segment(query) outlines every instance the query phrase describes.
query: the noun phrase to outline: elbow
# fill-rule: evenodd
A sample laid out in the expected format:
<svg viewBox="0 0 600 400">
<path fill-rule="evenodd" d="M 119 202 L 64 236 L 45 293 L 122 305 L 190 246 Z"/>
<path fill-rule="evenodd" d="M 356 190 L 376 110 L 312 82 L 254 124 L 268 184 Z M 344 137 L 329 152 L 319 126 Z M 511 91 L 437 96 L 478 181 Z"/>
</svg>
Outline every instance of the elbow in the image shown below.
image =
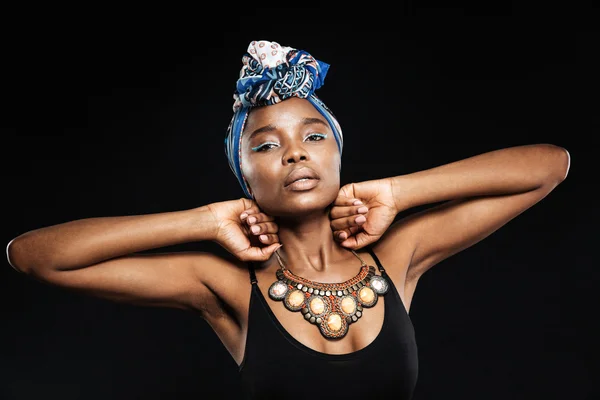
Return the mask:
<svg viewBox="0 0 600 400">
<path fill-rule="evenodd" d="M 26 274 L 35 274 L 38 267 L 41 263 L 36 261 L 35 253 L 32 251 L 27 239 L 22 235 L 13 239 L 7 244 L 6 253 L 7 260 L 10 266 L 18 272 Z"/>
<path fill-rule="evenodd" d="M 570 154 L 566 148 L 558 146 L 554 146 L 556 150 L 556 160 L 554 163 L 554 172 L 553 176 L 555 184 L 559 184 L 567 178 L 569 171 L 571 163 L 571 158 Z"/>
<path fill-rule="evenodd" d="M 567 178 L 569 171 L 571 163 L 571 158 L 570 154 L 567 149 L 561 147 L 560 149 L 562 154 L 561 163 L 562 169 L 561 167 L 560 174 L 560 180 L 561 182 L 565 180 Z"/>
<path fill-rule="evenodd" d="M 570 154 L 566 148 L 556 145 L 547 144 L 542 146 L 545 148 L 545 155 L 544 159 L 546 163 L 543 185 L 548 186 L 555 187 L 566 179 L 569 172 L 571 161 Z"/>
<path fill-rule="evenodd" d="M 6 249 L 6 255 L 8 264 L 14 269 L 18 272 L 23 273 L 28 273 L 27 268 L 24 267 L 21 262 L 21 257 L 19 257 L 19 253 L 17 249 L 18 245 L 17 244 L 17 238 L 14 238 L 7 244 Z"/>
</svg>

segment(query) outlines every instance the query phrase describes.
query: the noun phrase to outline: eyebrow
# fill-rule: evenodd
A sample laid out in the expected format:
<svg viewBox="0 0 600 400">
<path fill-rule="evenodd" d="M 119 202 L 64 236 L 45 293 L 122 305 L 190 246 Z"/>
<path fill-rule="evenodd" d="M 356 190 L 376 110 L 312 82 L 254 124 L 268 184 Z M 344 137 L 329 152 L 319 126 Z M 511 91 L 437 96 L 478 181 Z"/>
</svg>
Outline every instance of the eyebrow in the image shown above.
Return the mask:
<svg viewBox="0 0 600 400">
<path fill-rule="evenodd" d="M 302 119 L 301 124 L 304 126 L 308 125 L 317 124 L 321 125 L 329 129 L 329 124 L 320 118 L 311 117 L 307 117 Z M 249 136 L 248 140 L 251 140 L 255 136 L 262 133 L 271 132 L 276 130 L 278 128 L 272 124 L 268 124 L 253 131 Z"/>
</svg>

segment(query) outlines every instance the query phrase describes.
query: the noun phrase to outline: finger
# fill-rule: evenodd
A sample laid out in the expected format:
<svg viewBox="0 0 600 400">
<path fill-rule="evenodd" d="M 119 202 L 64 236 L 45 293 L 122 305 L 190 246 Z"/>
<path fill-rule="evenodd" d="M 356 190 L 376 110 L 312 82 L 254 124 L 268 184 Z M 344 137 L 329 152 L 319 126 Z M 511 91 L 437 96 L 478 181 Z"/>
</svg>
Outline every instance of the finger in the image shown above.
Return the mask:
<svg viewBox="0 0 600 400">
<path fill-rule="evenodd" d="M 274 221 L 274 217 L 272 217 L 266 214 L 262 213 L 259 213 L 255 214 L 251 214 L 247 216 L 246 222 L 249 224 L 256 224 L 264 222 Z"/>
<path fill-rule="evenodd" d="M 280 243 L 274 243 L 266 247 L 250 247 L 242 252 L 242 254 L 240 254 L 240 258 L 244 260 L 252 260 L 265 261 L 269 259 L 275 251 L 277 249 L 282 246 Z"/>
<path fill-rule="evenodd" d="M 272 222 L 263 222 L 265 223 L 255 224 L 251 225 L 249 229 L 253 233 L 251 234 L 258 235 L 264 233 L 277 233 L 278 231 L 278 225 Z"/>
<path fill-rule="evenodd" d="M 371 243 L 375 242 L 377 239 L 377 237 L 369 234 L 366 231 L 362 230 L 355 235 L 350 237 L 342 242 L 341 245 L 348 248 L 355 250 L 359 249 L 366 246 Z"/>
<path fill-rule="evenodd" d="M 362 205 L 340 206 L 335 206 L 331 208 L 330 215 L 330 219 L 336 219 L 350 216 L 358 214 L 366 214 L 369 210 L 367 206 L 360 204 Z"/>
<path fill-rule="evenodd" d="M 251 215 L 255 216 L 261 212 L 258 206 L 253 206 L 244 210 L 240 215 L 241 220 L 245 220 Z"/>
<path fill-rule="evenodd" d="M 361 200 L 354 197 L 350 197 L 345 194 L 344 192 L 340 191 L 333 204 L 335 206 L 345 206 L 360 205 L 364 203 Z"/>
<path fill-rule="evenodd" d="M 345 185 L 341 187 L 338 193 L 336 200 L 334 201 L 334 205 L 351 205 L 356 199 L 354 187 L 354 183 L 350 183 Z"/>
<path fill-rule="evenodd" d="M 279 242 L 279 238 L 277 234 L 260 234 L 258 238 L 262 244 L 271 245 L 269 244 L 277 243 Z"/>
<path fill-rule="evenodd" d="M 244 211 L 245 210 L 250 209 L 256 207 L 258 207 L 257 203 L 253 200 L 246 198 L 241 198 L 242 203 Z"/>
<path fill-rule="evenodd" d="M 341 218 L 330 221 L 330 225 L 333 231 L 340 231 L 351 227 L 360 226 L 366 222 L 367 220 L 366 216 L 361 214 L 357 216 L 355 215 L 348 217 Z"/>
<path fill-rule="evenodd" d="M 249 215 L 253 215 L 255 214 L 262 213 L 262 211 L 259 206 L 255 201 L 249 199 L 243 198 L 242 199 L 243 207 L 240 216 L 243 220 L 244 219 Z"/>
<path fill-rule="evenodd" d="M 352 227 L 342 230 L 338 231 L 334 231 L 334 237 L 338 242 L 342 242 L 347 239 L 351 236 L 357 233 L 360 229 L 360 227 L 356 226 L 357 227 Z"/>
</svg>

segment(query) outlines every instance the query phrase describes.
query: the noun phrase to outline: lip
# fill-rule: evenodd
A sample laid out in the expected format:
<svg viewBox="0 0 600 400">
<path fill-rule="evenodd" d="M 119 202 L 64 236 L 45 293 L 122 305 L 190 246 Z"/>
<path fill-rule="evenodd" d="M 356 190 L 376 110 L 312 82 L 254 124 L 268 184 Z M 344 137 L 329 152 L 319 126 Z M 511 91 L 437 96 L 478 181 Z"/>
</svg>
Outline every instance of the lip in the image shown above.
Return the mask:
<svg viewBox="0 0 600 400">
<path fill-rule="evenodd" d="M 294 186 L 294 188 L 310 188 L 314 187 L 319 179 L 319 175 L 312 169 L 308 167 L 301 167 L 293 170 L 289 173 L 284 182 L 284 187 L 289 187 Z M 308 179 L 305 181 L 295 182 L 300 179 Z"/>
</svg>

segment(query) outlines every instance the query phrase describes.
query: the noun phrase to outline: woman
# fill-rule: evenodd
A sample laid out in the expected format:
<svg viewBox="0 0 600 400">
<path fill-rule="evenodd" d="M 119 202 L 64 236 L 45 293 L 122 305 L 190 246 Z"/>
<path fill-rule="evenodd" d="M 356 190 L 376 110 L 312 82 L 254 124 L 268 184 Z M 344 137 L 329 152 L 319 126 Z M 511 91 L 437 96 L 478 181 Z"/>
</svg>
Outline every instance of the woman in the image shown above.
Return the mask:
<svg viewBox="0 0 600 400">
<path fill-rule="evenodd" d="M 323 83 L 329 67 L 306 52 L 267 41 L 250 42 L 237 83 L 233 115 L 224 144 L 228 161 L 246 196 L 204 205 L 188 210 L 142 215 L 82 219 L 28 231 L 10 241 L 7 248 L 8 261 L 17 270 L 54 285 L 101 297 L 140 305 L 170 307 L 199 311 L 240 367 L 240 375 L 247 398 L 305 398 L 310 396 L 337 395 L 346 398 L 412 398 L 418 375 L 418 356 L 414 331 L 408 314 L 419 278 L 437 263 L 480 241 L 547 196 L 566 178 L 570 163 L 569 153 L 559 145 L 537 144 L 500 149 L 414 173 L 341 185 L 340 174 L 343 144 L 342 128 L 329 108 L 314 93 Z M 207 240 L 214 241 L 230 252 L 230 258 L 206 252 L 140 254 L 146 250 L 177 244 Z M 433 206 L 395 221 L 399 213 L 423 205 Z"/>
</svg>

